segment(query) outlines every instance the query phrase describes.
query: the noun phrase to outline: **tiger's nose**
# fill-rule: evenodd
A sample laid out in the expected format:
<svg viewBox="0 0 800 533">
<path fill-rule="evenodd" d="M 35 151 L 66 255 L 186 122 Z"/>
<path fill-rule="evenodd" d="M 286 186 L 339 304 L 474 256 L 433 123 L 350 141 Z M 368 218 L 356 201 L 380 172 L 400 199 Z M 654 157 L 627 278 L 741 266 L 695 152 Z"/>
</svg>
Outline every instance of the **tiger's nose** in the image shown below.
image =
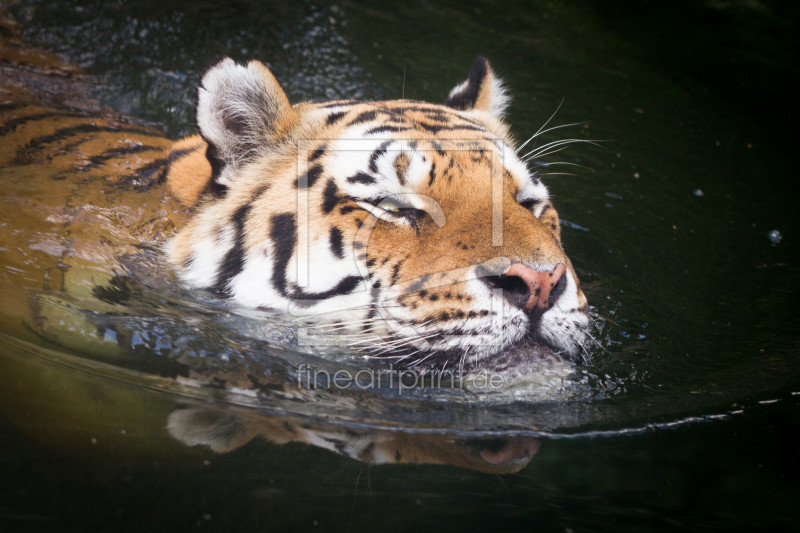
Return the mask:
<svg viewBox="0 0 800 533">
<path fill-rule="evenodd" d="M 560 262 L 556 267 L 548 271 L 538 271 L 521 263 L 513 263 L 502 275 L 507 278 L 517 278 L 523 282 L 521 287 L 527 294 L 527 299 L 523 298 L 518 299 L 518 306 L 529 312 L 543 312 L 554 304 L 566 287 L 566 266 Z"/>
</svg>

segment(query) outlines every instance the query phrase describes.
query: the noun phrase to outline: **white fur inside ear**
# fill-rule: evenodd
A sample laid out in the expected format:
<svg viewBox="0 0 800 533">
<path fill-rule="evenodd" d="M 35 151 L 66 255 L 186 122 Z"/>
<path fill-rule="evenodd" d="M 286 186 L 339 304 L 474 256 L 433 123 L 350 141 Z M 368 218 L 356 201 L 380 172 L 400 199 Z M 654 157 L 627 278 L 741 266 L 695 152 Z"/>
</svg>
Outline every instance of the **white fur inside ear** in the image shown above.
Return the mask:
<svg viewBox="0 0 800 533">
<path fill-rule="evenodd" d="M 238 65 L 230 58 L 226 58 L 212 68 L 204 75 L 201 86 L 198 91 L 198 99 L 197 120 L 199 129 L 205 138 L 219 148 L 232 144 L 232 136 L 225 123 L 225 114 L 230 104 L 235 88 L 240 83 L 251 84 L 252 82 L 246 68 Z"/>
<path fill-rule="evenodd" d="M 460 93 L 465 93 L 469 85 L 469 80 L 466 80 L 453 88 L 450 92 L 448 96 L 448 100 L 456 99 Z"/>
<path fill-rule="evenodd" d="M 198 92 L 197 122 L 201 133 L 216 149 L 216 155 L 225 165 L 217 179 L 219 183 L 229 185 L 238 166 L 268 144 L 276 124 L 290 106 L 282 90 L 264 65 L 254 61 L 246 66 L 236 64 L 232 59 L 226 58 L 209 70 L 204 76 Z"/>
<path fill-rule="evenodd" d="M 510 98 L 501 79 L 494 74 L 488 62 L 483 58 L 478 58 L 467 80 L 454 87 L 449 94 L 444 104 L 462 110 L 475 110 L 487 112 L 495 118 L 502 119 L 510 102 Z"/>
</svg>

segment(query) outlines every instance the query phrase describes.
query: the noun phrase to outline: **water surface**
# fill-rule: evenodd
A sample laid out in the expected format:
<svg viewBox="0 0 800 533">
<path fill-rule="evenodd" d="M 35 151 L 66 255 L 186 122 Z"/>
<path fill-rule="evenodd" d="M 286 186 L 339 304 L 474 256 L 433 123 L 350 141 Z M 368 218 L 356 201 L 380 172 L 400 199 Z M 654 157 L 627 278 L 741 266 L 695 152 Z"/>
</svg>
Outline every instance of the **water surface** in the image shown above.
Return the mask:
<svg viewBox="0 0 800 533">
<path fill-rule="evenodd" d="M 126 522 L 133 531 L 164 523 L 225 529 L 392 529 L 455 524 L 468 529 L 610 530 L 797 527 L 797 463 L 788 438 L 799 422 L 798 318 L 792 311 L 798 283 L 795 155 L 786 140 L 797 119 L 797 9 L 774 2 L 682 2 L 663 7 L 620 1 L 598 5 L 576 1 L 561 3 L 348 3 L 335 4 L 234 2 L 222 6 L 200 2 L 172 5 L 115 2 L 21 3 L 6 8 L 26 25 L 25 37 L 82 67 L 99 80 L 92 94 L 100 103 L 178 136 L 192 131 L 194 89 L 205 67 L 220 55 L 267 60 L 293 100 L 336 97 L 441 99 L 464 77 L 476 54 L 487 56 L 514 96 L 509 115 L 516 137 L 528 138 L 558 109 L 554 123 L 579 125 L 554 132 L 545 141 L 565 136 L 602 141 L 599 146 L 578 143 L 546 160 L 580 165 L 551 166 L 542 171 L 564 223 L 563 238 L 593 307 L 596 341 L 587 364 L 569 370 L 567 390 L 481 400 L 454 389 L 403 395 L 380 390 L 313 395 L 302 403 L 270 393 L 260 398 L 230 395 L 175 379 L 193 369 L 203 375 L 255 372 L 281 384 L 302 358 L 279 343 L 254 339 L 248 321 L 158 278 L 156 247 L 129 265 L 136 303 L 123 309 L 91 309 L 113 352 L 90 352 L 81 333 L 2 326 L 5 376 L 0 463 L 7 480 L 0 516 L 18 529 L 43 522 L 79 526 Z M 330 434 L 352 431 L 382 440 L 400 433 L 434 439 L 439 455 L 457 466 L 403 465 L 369 466 L 322 446 L 269 444 L 258 438 L 227 455 L 187 446 L 165 429 L 174 413 L 219 409 L 239 421 L 257 412 L 261 425 L 300 420 Z M 490 439 L 514 442 L 536 455 L 514 476 L 493 477 L 478 468 L 486 450 L 504 450 Z M 31 297 L 68 315 L 86 302 L 42 289 Z M 2 291 L 20 290 L 19 275 L 6 260 Z M 0 169 L 0 179 L 19 184 L 17 169 Z M 268 338 L 281 340 L 282 329 L 276 324 Z M 35 222 L 7 220 L 24 228 Z"/>
</svg>

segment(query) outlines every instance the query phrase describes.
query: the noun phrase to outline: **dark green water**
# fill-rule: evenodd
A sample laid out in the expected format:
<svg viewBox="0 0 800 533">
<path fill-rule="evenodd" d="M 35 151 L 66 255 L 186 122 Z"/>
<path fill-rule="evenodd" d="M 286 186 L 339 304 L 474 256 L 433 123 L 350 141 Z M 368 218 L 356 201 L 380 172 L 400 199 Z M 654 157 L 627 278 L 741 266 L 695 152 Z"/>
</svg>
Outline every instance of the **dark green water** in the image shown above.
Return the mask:
<svg viewBox="0 0 800 533">
<path fill-rule="evenodd" d="M 797 126 L 800 79 L 797 7 L 781 2 L 676 2 L 660 5 L 619 0 L 605 3 L 358 2 L 318 5 L 307 2 L 161 3 L 88 2 L 14 3 L 6 8 L 26 25 L 26 38 L 79 64 L 100 79 L 95 96 L 106 105 L 166 129 L 172 136 L 191 132 L 194 88 L 204 68 L 220 55 L 267 60 L 294 100 L 341 97 L 442 99 L 480 53 L 488 57 L 515 97 L 509 115 L 517 138 L 529 137 L 559 107 L 557 123 L 583 122 L 563 135 L 605 141 L 598 147 L 577 144 L 554 159 L 583 165 L 545 179 L 566 225 L 563 238 L 597 316 L 600 348 L 580 371 L 586 378 L 576 398 L 490 406 L 415 399 L 368 400 L 353 413 L 332 412 L 323 402 L 298 414 L 366 421 L 381 416 L 407 431 L 433 430 L 462 439 L 507 426 L 542 443 L 537 455 L 517 474 L 496 476 L 453 466 L 409 465 L 370 466 L 313 446 L 255 441 L 226 455 L 184 446 L 166 435 L 166 416 L 182 405 L 179 392 L 145 378 L 106 367 L 76 364 L 51 343 L 47 354 L 3 336 L 6 351 L 18 373 L 0 392 L 10 415 L 0 419 L 0 522 L 5 530 L 47 529 L 182 530 L 401 530 L 451 526 L 465 530 L 529 531 L 799 529 L 799 471 L 793 438 L 800 424 L 799 319 L 795 313 L 798 284 L 797 156 L 790 139 Z M 90 389 L 92 423 L 70 415 L 69 400 L 83 394 Z M 48 393 L 28 397 L 20 375 L 49 384 Z M 180 324 L 167 323 L 164 334 L 185 333 Z M 201 334 L 201 342 L 220 342 L 210 334 Z"/>
</svg>

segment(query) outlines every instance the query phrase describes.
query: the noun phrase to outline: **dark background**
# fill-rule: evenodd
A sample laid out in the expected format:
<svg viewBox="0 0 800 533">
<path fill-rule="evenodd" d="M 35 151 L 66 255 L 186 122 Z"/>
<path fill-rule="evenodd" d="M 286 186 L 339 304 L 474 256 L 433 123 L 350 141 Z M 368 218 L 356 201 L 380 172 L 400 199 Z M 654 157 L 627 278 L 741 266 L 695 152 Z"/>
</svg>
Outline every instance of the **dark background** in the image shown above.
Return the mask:
<svg viewBox="0 0 800 533">
<path fill-rule="evenodd" d="M 600 148 L 580 144 L 550 159 L 582 164 L 576 175 L 544 177 L 565 224 L 564 243 L 585 284 L 603 345 L 586 367 L 588 394 L 565 404 L 511 405 L 515 418 L 532 411 L 549 428 L 539 453 L 520 474 L 499 477 L 441 466 L 367 466 L 310 446 L 255 443 L 224 457 L 195 449 L 174 452 L 181 460 L 132 448 L 98 456 L 75 454 L 58 445 L 58 426 L 47 430 L 57 436 L 45 442 L 20 431 L 10 419 L 0 418 L 0 522 L 7 530 L 112 528 L 132 531 L 165 529 L 382 531 L 443 527 L 465 530 L 530 531 L 798 529 L 798 468 L 794 440 L 800 422 L 797 307 L 798 275 L 797 157 L 794 142 L 800 89 L 797 3 L 775 1 L 581 2 L 559 2 L 224 2 L 17 2 L 2 5 L 26 26 L 26 38 L 69 59 L 97 77 L 96 96 L 106 105 L 178 135 L 192 132 L 194 88 L 203 70 L 219 56 L 267 61 L 294 101 L 333 97 L 442 99 L 464 77 L 477 53 L 488 57 L 515 97 L 509 115 L 516 137 L 526 139 L 560 106 L 557 123 L 587 122 L 562 134 L 603 141 Z M 8 390 L 1 400 L 23 412 L 34 399 Z M 772 230 L 781 233 L 780 243 L 767 238 Z"/>
</svg>

